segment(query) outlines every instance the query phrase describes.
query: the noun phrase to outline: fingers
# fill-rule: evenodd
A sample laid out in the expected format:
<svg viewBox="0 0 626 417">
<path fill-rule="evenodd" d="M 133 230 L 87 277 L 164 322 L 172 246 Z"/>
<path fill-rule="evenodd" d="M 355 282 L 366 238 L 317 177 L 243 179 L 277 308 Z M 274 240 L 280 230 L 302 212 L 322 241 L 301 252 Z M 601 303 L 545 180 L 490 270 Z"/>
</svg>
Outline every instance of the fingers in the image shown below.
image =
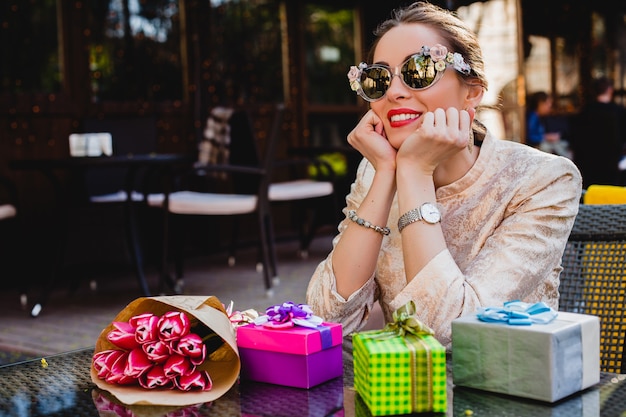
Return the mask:
<svg viewBox="0 0 626 417">
<path fill-rule="evenodd" d="M 475 109 L 463 110 L 459 110 L 456 108 L 449 108 L 446 110 L 439 108 L 431 112 L 424 113 L 422 128 L 427 135 L 444 142 L 450 142 L 461 148 L 466 146 L 470 135 L 471 126 L 475 113 Z"/>
</svg>

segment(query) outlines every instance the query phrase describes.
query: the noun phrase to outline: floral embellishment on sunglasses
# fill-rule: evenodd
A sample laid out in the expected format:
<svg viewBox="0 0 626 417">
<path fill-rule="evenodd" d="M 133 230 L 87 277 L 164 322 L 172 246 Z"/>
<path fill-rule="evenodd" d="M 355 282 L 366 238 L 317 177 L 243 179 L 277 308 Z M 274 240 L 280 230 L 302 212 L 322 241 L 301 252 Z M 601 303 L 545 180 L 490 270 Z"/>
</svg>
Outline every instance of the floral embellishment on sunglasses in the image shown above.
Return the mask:
<svg viewBox="0 0 626 417">
<path fill-rule="evenodd" d="M 431 47 L 422 46 L 421 51 L 407 59 L 402 65 L 393 69 L 387 65 L 379 64 L 368 65 L 362 61 L 358 66 L 351 66 L 347 75 L 351 89 L 367 101 L 376 101 L 384 97 L 393 77 L 399 75 L 405 85 L 414 90 L 422 90 L 434 85 L 441 77 L 446 68 L 450 66 L 460 73 L 466 75 L 470 75 L 471 67 L 465 61 L 461 54 L 449 52 L 446 47 L 439 43 Z"/>
</svg>

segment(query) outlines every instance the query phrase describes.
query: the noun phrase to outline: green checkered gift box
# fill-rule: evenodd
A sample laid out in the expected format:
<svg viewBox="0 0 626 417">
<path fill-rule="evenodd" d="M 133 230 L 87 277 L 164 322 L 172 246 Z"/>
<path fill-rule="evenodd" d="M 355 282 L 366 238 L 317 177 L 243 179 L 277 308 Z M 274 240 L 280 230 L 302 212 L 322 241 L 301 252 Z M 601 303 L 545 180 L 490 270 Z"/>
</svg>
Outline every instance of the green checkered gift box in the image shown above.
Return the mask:
<svg viewBox="0 0 626 417">
<path fill-rule="evenodd" d="M 415 303 L 411 301 L 394 312 L 394 322 L 386 325 L 384 329 L 357 333 L 353 334 L 353 344 L 354 382 L 355 388 L 373 416 L 404 414 L 424 412 L 447 412 L 446 361 L 445 349 L 433 335 L 433 331 L 418 320 L 415 315 Z"/>
</svg>

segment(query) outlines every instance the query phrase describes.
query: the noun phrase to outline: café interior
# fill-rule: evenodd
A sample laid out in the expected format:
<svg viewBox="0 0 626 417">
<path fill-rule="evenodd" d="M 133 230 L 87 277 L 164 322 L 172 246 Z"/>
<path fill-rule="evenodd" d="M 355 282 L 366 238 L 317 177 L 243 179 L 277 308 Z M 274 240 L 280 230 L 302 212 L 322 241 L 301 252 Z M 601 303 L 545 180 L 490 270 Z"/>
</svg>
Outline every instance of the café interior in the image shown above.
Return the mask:
<svg viewBox="0 0 626 417">
<path fill-rule="evenodd" d="M 102 214 L 92 215 L 105 204 L 117 204 L 130 254 L 135 287 L 140 295 L 185 294 L 184 282 L 178 279 L 187 259 L 203 254 L 224 254 L 232 265 L 238 250 L 257 247 L 258 284 L 269 298 L 279 283 L 276 276 L 282 261 L 276 254 L 276 242 L 291 242 L 301 259 L 306 259 L 318 234 L 334 234 L 360 155 L 347 145 L 346 136 L 367 109 L 345 82 L 348 67 L 365 59 L 377 23 L 405 1 L 365 2 L 353 0 L 161 0 L 35 1 L 7 0 L 0 5 L 0 81 L 0 260 L 11 277 L 15 270 L 29 271 L 24 279 L 1 280 L 1 291 L 14 293 L 29 318 L 43 320 L 50 291 L 63 283 L 60 270 L 77 259 L 89 258 L 94 227 L 107 229 Z M 590 99 L 591 79 L 603 74 L 615 81 L 615 101 L 626 106 L 626 5 L 602 0 L 592 2 L 521 0 L 444 0 L 432 2 L 454 11 L 475 29 L 484 48 L 490 87 L 478 118 L 504 139 L 525 143 L 526 97 L 538 90 L 548 91 L 555 97 L 553 122 L 564 124 Z M 598 298 L 607 301 L 592 311 L 603 319 L 600 385 L 553 406 L 467 391 L 456 393 L 448 415 L 465 415 L 472 410 L 490 415 L 570 415 L 571 409 L 604 416 L 626 408 L 623 349 L 626 327 L 624 288 L 626 278 L 626 210 L 616 204 L 582 210 L 571 237 L 572 264 L 565 265 L 564 276 L 582 279 L 575 252 L 598 248 L 597 258 L 611 261 L 593 270 Z M 275 179 L 238 182 L 235 194 L 255 197 L 252 203 L 238 199 L 193 209 L 175 197 L 174 189 L 192 178 L 179 176 L 203 164 L 211 195 L 234 185 L 237 172 L 224 183 L 221 172 L 210 173 L 204 151 L 219 139 L 222 113 L 251 116 L 228 126 L 233 142 L 224 155 L 231 165 L 254 165 L 255 169 L 275 172 Z M 301 391 L 276 391 L 243 387 L 239 393 L 232 389 L 212 406 L 199 407 L 197 415 L 289 415 L 283 396 L 300 400 Z M 308 392 L 303 407 L 319 416 L 369 415 L 354 398 L 352 370 L 344 363 L 343 380 Z M 76 395 L 71 415 L 80 415 L 77 408 L 92 408 L 94 400 L 83 393 L 90 382 L 73 365 L 89 361 L 91 353 L 83 351 L 59 357 L 60 375 L 74 381 L 70 387 L 50 381 L 50 387 Z M 8 384 L 21 386 L 40 371 L 41 363 L 28 362 L 20 372 L 0 366 L 0 379 L 13 402 L 17 397 Z M 579 282 L 563 290 L 563 306 L 573 312 L 585 312 L 577 294 Z M 145 264 L 153 265 L 159 276 L 155 284 L 146 280 Z M 201 215 L 209 221 L 186 224 L 185 214 Z M 162 206 L 169 203 L 170 214 L 154 209 Z M 234 142 L 240 128 L 245 131 L 239 144 Z"/>
</svg>

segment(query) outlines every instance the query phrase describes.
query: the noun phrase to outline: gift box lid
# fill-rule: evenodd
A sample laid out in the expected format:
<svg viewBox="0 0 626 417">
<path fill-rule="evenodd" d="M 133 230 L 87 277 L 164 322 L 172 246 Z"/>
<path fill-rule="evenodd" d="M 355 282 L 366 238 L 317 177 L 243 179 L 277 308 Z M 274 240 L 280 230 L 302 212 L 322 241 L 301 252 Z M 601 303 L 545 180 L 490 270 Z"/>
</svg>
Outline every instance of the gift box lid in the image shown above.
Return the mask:
<svg viewBox="0 0 626 417">
<path fill-rule="evenodd" d="M 452 321 L 452 330 L 459 325 L 468 324 L 475 326 L 487 328 L 493 330 L 498 328 L 504 331 L 514 330 L 517 332 L 523 332 L 553 334 L 560 331 L 566 331 L 569 327 L 586 326 L 591 326 L 594 328 L 599 328 L 599 319 L 597 316 L 559 311 L 557 317 L 553 321 L 543 324 L 521 325 L 512 325 L 502 322 L 488 322 L 480 320 L 476 315 L 472 314 L 458 318 Z M 454 338 L 452 342 L 454 344 Z"/>
<path fill-rule="evenodd" d="M 342 340 L 342 325 L 339 323 L 331 323 L 325 322 L 316 328 L 311 328 L 299 326 L 295 326 L 285 329 L 273 329 L 265 327 L 261 325 L 249 324 L 237 328 L 237 347 L 306 355 L 334 346 L 341 344 Z"/>
</svg>

